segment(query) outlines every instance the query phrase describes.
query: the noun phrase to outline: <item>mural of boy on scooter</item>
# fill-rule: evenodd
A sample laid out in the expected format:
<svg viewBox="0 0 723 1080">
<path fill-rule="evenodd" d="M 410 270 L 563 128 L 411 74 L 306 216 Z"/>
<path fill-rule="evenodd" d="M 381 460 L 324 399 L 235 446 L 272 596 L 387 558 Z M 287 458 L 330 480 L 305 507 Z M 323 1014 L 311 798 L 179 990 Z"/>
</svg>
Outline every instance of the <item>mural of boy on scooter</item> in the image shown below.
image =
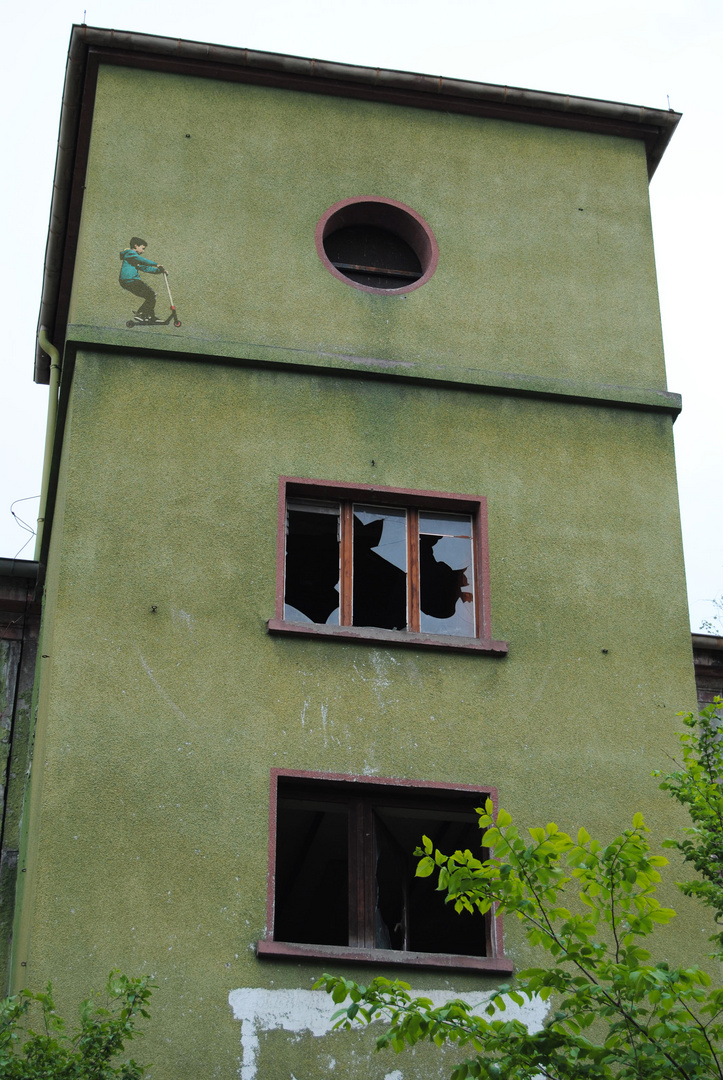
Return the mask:
<svg viewBox="0 0 723 1080">
<path fill-rule="evenodd" d="M 148 241 L 134 235 L 130 240 L 129 247 L 120 252 L 121 266 L 119 281 L 120 286 L 144 301 L 134 313 L 134 318 L 126 323 L 128 328 L 139 325 L 168 325 L 173 319 L 175 327 L 180 327 L 182 323 L 178 319 L 168 283 L 168 275 L 163 265 L 155 262 L 144 255 Z M 163 274 L 170 301 L 171 312 L 166 320 L 157 319 L 155 315 L 156 292 L 140 277 L 140 272 L 152 274 Z"/>
</svg>

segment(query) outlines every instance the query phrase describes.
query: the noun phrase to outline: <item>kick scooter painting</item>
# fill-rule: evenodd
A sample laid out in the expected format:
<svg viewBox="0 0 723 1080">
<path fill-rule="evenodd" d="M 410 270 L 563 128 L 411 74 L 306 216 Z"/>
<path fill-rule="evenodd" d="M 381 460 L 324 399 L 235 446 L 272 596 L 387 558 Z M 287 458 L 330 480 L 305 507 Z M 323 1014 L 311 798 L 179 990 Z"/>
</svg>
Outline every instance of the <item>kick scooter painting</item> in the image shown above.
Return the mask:
<svg viewBox="0 0 723 1080">
<path fill-rule="evenodd" d="M 121 266 L 119 283 L 125 290 L 142 299 L 140 307 L 133 312 L 134 318 L 125 322 L 128 328 L 144 325 L 168 325 L 172 320 L 175 327 L 181 326 L 173 300 L 168 280 L 168 274 L 164 266 L 153 261 L 144 255 L 148 243 L 140 237 L 132 237 L 128 248 L 120 252 Z M 169 298 L 170 314 L 166 319 L 158 319 L 155 314 L 156 292 L 141 277 L 141 272 L 147 274 L 163 274 Z"/>
</svg>

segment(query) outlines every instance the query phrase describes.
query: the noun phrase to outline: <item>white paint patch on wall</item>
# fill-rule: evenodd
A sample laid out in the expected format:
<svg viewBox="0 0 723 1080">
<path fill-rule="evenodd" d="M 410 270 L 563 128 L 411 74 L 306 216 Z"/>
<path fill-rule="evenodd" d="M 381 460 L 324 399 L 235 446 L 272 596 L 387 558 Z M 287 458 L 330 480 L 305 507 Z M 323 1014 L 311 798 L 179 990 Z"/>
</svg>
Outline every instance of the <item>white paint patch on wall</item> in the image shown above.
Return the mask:
<svg viewBox="0 0 723 1080">
<path fill-rule="evenodd" d="M 259 1048 L 259 1032 L 280 1029 L 297 1034 L 305 1032 L 317 1037 L 327 1035 L 332 1029 L 331 1018 L 337 1007 L 323 990 L 240 988 L 229 992 L 229 1003 L 235 1019 L 241 1021 L 241 1067 L 239 1073 L 241 1080 L 256 1080 Z M 547 1011 L 547 1004 L 539 999 L 521 1006 L 510 1002 L 504 1015 L 506 1019 L 520 1019 L 532 1032 L 540 1029 Z M 439 990 L 414 990 L 415 996 L 430 998 L 436 1007 L 455 997 L 453 989 Z M 476 1001 L 476 995 L 465 994 L 464 999 L 474 1001 L 475 1012 L 483 1009 L 490 995 L 482 993 Z M 396 1070 L 384 1080 L 403 1080 L 402 1071 Z"/>
</svg>

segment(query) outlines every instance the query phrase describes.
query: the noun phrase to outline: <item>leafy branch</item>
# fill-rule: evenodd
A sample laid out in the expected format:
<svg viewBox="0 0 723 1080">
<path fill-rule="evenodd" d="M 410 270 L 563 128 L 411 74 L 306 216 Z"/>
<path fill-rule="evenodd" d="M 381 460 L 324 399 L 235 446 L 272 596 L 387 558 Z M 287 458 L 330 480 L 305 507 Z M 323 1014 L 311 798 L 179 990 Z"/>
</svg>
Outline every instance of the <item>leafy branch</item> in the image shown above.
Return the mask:
<svg viewBox="0 0 723 1080">
<path fill-rule="evenodd" d="M 712 987 L 709 975 L 699 967 L 673 968 L 666 961 L 652 962 L 646 939 L 675 916 L 674 910 L 662 906 L 655 896 L 666 859 L 650 850 L 644 818 L 636 813 L 629 828 L 605 845 L 580 828 L 575 839 L 551 823 L 523 835 L 504 809 L 496 813 L 490 800 L 478 811 L 482 851 L 443 853 L 425 836 L 418 851 L 417 877 L 437 877 L 437 889 L 455 909 L 489 917 L 495 912 L 521 920 L 528 943 L 546 953 L 548 965 L 521 970 L 514 983 L 500 986 L 477 1011 L 461 998 L 437 1007 L 428 999 L 412 996 L 408 983 L 377 978 L 367 986 L 328 974 L 318 982 L 342 1008 L 334 1014 L 337 1028 L 385 1020 L 388 1026 L 376 1044 L 399 1051 L 420 1041 L 464 1047 L 467 1055 L 452 1072 L 452 1080 L 479 1077 L 510 1080 L 573 1080 L 722 1080 L 723 989 Z M 660 785 L 689 809 L 693 823 L 683 840 L 665 842 L 677 848 L 702 876 L 680 886 L 712 907 L 717 918 L 723 917 L 723 741 L 718 731 L 717 702 L 698 719 L 687 715 L 681 741 L 683 761 Z M 511 1004 L 520 1006 L 540 1000 L 551 1004 L 544 1026 L 533 1032 L 520 1019 L 504 1016 Z M 723 931 L 714 937 L 723 956 Z"/>
<path fill-rule="evenodd" d="M 682 716 L 687 730 L 680 736 L 682 762 L 675 762 L 678 768 L 663 778 L 660 787 L 670 793 L 690 814 L 692 825 L 684 830 L 685 840 L 666 840 L 665 846 L 678 849 L 686 862 L 692 865 L 699 877 L 678 884 L 685 895 L 696 897 L 712 908 L 717 924 L 723 920 L 723 745 L 720 726 L 723 700 L 717 697 L 712 704 L 703 709 L 697 717 L 692 712 Z M 723 960 L 723 930 L 710 937 L 717 945 L 716 955 Z"/>
<path fill-rule="evenodd" d="M 149 1019 L 147 1006 L 153 987 L 150 976 L 133 979 L 111 971 L 106 988 L 107 1006 L 96 1006 L 90 998 L 80 1004 L 80 1027 L 73 1036 L 67 1035 L 65 1022 L 56 1010 L 50 982 L 44 992 L 34 993 L 27 989 L 0 1002 L 0 1080 L 141 1080 L 145 1070 L 132 1059 L 114 1067 L 113 1060 L 122 1052 L 125 1043 L 142 1034 L 135 1029 L 139 1018 Z M 43 1031 L 20 1027 L 20 1022 L 27 1017 L 33 1006 L 40 1006 Z"/>
</svg>

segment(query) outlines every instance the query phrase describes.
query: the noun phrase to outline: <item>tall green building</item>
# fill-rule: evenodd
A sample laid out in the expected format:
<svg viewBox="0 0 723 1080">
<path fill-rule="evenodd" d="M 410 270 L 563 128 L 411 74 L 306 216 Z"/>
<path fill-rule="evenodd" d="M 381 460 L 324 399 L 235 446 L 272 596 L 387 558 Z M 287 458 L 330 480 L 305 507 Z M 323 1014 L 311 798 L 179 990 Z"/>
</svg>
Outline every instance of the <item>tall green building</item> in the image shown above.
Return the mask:
<svg viewBox="0 0 723 1080">
<path fill-rule="evenodd" d="M 614 836 L 641 809 L 660 840 L 680 827 L 677 813 L 649 775 L 673 747 L 677 710 L 695 705 L 672 438 L 680 398 L 666 389 L 647 184 L 680 117 L 672 112 L 75 26 L 70 39 L 35 378 L 51 384 L 51 456 L 38 559 L 45 576 L 33 758 L 23 815 L 9 985 L 39 987 L 52 977 L 62 1002 L 76 1001 L 114 969 L 156 975 L 153 1018 L 138 1056 L 154 1062 L 155 1080 L 240 1077 L 244 1080 L 426 1080 L 447 1075 L 453 1058 L 423 1049 L 398 1059 L 372 1052 L 375 1034 L 331 1032 L 329 999 L 310 988 L 321 971 L 405 975 L 417 989 L 480 997 L 530 958 L 517 926 L 450 915 L 426 881 L 413 880 L 414 849 L 423 831 L 448 848 L 478 843 L 474 807 L 490 794 L 522 821 Z M 680 920 L 660 938 L 671 959 L 702 960 L 706 930 L 683 900 Z M 544 1007 L 519 1014 L 539 1025 Z"/>
</svg>

